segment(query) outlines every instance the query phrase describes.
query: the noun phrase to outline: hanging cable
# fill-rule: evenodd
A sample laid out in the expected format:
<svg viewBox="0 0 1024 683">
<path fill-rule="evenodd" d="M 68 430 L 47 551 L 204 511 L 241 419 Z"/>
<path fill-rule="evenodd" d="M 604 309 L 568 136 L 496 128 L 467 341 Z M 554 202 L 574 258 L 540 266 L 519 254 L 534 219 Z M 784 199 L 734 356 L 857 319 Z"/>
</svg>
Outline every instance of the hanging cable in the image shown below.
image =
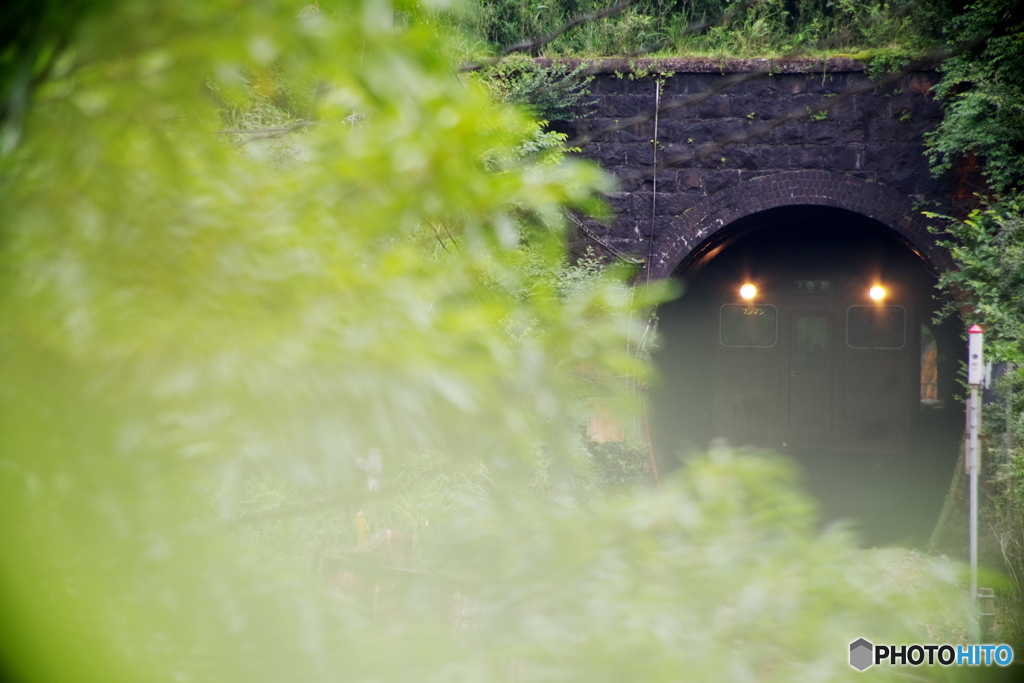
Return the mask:
<svg viewBox="0 0 1024 683">
<path fill-rule="evenodd" d="M 656 484 L 659 483 L 659 475 L 651 437 L 648 405 L 646 391 L 641 395 L 638 379 L 632 379 L 633 401 L 637 407 L 639 420 L 642 424 L 643 430 L 641 437 L 646 444 L 651 467 Z M 650 224 L 645 264 L 646 276 L 644 287 L 649 289 L 657 206 L 657 172 L 652 177 L 652 190 Z M 658 162 L 660 97 L 662 84 L 662 79 L 655 79 L 655 100 L 652 143 L 652 167 L 656 169 Z M 635 357 L 638 363 L 644 355 L 645 344 L 655 319 L 652 312 L 649 317 L 642 336 L 636 348 Z"/>
</svg>

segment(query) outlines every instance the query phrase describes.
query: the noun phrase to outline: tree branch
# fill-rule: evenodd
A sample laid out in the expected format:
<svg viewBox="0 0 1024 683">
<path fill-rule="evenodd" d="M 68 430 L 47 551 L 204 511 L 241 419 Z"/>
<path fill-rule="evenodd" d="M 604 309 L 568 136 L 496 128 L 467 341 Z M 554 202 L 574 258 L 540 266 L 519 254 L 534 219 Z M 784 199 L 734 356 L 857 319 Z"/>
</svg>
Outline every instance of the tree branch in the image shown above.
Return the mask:
<svg viewBox="0 0 1024 683">
<path fill-rule="evenodd" d="M 632 257 L 612 246 L 591 230 L 584 222 L 580 220 L 569 210 L 563 211 L 567 217 L 590 238 L 595 242 L 621 260 L 632 265 L 638 265 L 643 263 L 643 260 Z"/>
<path fill-rule="evenodd" d="M 463 72 L 474 71 L 497 64 L 504 57 L 517 52 L 522 52 L 546 45 L 573 28 L 585 23 L 613 16 L 623 11 L 633 4 L 637 0 L 621 0 L 620 2 L 607 8 L 586 13 L 577 16 L 570 20 L 554 31 L 544 36 L 515 43 L 502 48 L 498 57 L 481 63 L 472 63 L 464 64 L 459 70 Z"/>
<path fill-rule="evenodd" d="M 248 135 L 252 136 L 245 139 L 238 140 L 233 144 L 236 146 L 242 146 L 251 142 L 278 138 L 283 137 L 297 130 L 315 125 L 319 121 L 302 120 L 288 126 L 260 129 L 232 129 L 215 131 L 216 134 L 225 134 Z"/>
<path fill-rule="evenodd" d="M 505 47 L 501 52 L 501 56 L 506 56 L 513 53 L 530 50 L 548 44 L 563 34 L 575 27 L 593 21 L 613 16 L 623 11 L 633 4 L 637 0 L 621 0 L 620 2 L 607 8 L 578 15 L 553 32 L 541 37 L 522 41 Z"/>
<path fill-rule="evenodd" d="M 301 120 L 286 126 L 257 129 L 227 129 L 214 131 L 215 134 L 234 135 L 252 135 L 252 137 L 236 141 L 235 146 L 241 146 L 256 141 L 279 138 L 301 129 L 319 124 L 329 120 L 337 120 L 333 119 L 309 120 Z M 353 124 L 363 118 L 360 114 L 356 113 L 344 118 L 341 122 Z"/>
</svg>

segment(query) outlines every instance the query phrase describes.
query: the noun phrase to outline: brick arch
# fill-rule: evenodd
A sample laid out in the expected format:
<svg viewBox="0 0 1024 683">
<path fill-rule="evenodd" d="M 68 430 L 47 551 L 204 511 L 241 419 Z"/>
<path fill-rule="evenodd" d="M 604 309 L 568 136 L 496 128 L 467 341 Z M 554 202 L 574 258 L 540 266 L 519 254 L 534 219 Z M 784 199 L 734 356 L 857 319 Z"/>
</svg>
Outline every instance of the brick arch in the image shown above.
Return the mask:
<svg viewBox="0 0 1024 683">
<path fill-rule="evenodd" d="M 710 196 L 689 209 L 667 230 L 657 237 L 652 249 L 652 258 L 641 276 L 657 279 L 670 277 L 691 254 L 718 232 L 740 218 L 776 207 L 803 205 L 828 206 L 848 210 L 877 220 L 894 232 L 896 237 L 917 253 L 934 269 L 947 269 L 952 265 L 948 254 L 937 246 L 921 213 L 915 210 L 909 198 L 884 185 L 845 174 L 816 170 L 803 170 L 778 173 L 741 182 Z"/>
</svg>

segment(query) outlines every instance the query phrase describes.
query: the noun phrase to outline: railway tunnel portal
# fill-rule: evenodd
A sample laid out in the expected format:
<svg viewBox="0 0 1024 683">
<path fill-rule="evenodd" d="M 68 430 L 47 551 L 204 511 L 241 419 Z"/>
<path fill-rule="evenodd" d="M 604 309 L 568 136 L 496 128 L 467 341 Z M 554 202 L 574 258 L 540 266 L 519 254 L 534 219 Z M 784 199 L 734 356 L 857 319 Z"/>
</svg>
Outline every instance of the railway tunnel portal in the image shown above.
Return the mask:
<svg viewBox="0 0 1024 683">
<path fill-rule="evenodd" d="M 705 62 L 678 64 L 674 75 L 630 80 L 608 72 L 597 79 L 597 116 L 581 119 L 570 135 L 613 129 L 617 117 L 640 117 L 644 108 L 682 97 L 697 102 L 617 132 L 583 151 L 625 181 L 609 200 L 616 212 L 613 221 L 582 223 L 576 246 L 642 262 L 641 279 L 677 278 L 685 294 L 659 308 L 660 341 L 653 357 L 660 379 L 651 390 L 652 440 L 662 468 L 722 437 L 734 445 L 785 451 L 801 463 L 827 517 L 856 518 L 872 540 L 922 539 L 931 530 L 955 464 L 963 413 L 951 398 L 957 358 L 961 358 L 959 330 L 934 322 L 937 273 L 951 265 L 947 254 L 937 246 L 922 209 L 953 215 L 970 205 L 976 180 L 962 173 L 936 179 L 929 174 L 923 136 L 939 122 L 941 111 L 928 94 L 935 72 L 913 72 L 886 90 L 865 88 L 865 66 L 846 60 L 780 67 L 753 79 L 733 76 L 759 67 L 746 61 L 710 66 Z M 822 117 L 790 117 L 767 136 L 745 138 L 742 131 L 757 120 L 784 117 L 834 96 L 838 103 Z M 687 157 L 692 161 L 659 170 L 659 156 Z M 754 285 L 756 294 L 748 299 L 739 294 L 742 285 Z M 872 286 L 885 290 L 881 300 L 870 297 Z M 861 94 L 840 99 L 839 94 L 860 88 Z"/>
<path fill-rule="evenodd" d="M 963 356 L 959 331 L 952 322 L 934 323 L 936 268 L 914 244 L 880 220 L 847 209 L 815 204 L 787 204 L 747 214 L 719 228 L 674 269 L 672 276 L 682 280 L 683 296 L 659 307 L 659 343 L 653 354 L 658 379 L 650 391 L 652 442 L 667 467 L 721 438 L 734 445 L 787 453 L 799 462 L 827 518 L 858 519 L 871 541 L 926 539 L 938 515 L 955 464 L 963 420 L 961 405 L 953 399 L 957 360 Z"/>
</svg>

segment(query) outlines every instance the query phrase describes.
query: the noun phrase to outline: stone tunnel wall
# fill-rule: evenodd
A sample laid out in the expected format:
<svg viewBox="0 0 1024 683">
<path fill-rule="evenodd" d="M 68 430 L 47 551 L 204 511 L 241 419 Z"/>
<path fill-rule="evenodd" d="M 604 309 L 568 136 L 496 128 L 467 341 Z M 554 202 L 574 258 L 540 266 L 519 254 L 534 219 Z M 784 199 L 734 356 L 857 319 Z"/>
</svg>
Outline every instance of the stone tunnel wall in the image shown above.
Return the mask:
<svg viewBox="0 0 1024 683">
<path fill-rule="evenodd" d="M 917 239 L 932 242 L 919 211 L 956 212 L 958 202 L 967 204 L 974 191 L 955 175 L 933 178 L 924 151 L 924 136 L 941 121 L 942 109 L 929 92 L 939 75 L 933 70 L 914 71 L 884 89 L 875 87 L 864 64 L 847 58 L 812 62 L 773 63 L 767 60 L 608 60 L 592 63 L 593 113 L 562 128 L 572 139 L 592 134 L 653 110 L 658 97 L 663 106 L 711 89 L 718 91 L 691 105 L 663 112 L 654 120 L 638 123 L 600 136 L 583 147 L 582 155 L 594 160 L 622 180 L 619 190 L 608 198 L 616 217 L 602 222 L 587 220 L 573 244 L 576 252 L 589 245 L 608 256 L 614 253 L 645 260 L 652 244 L 663 251 L 660 275 L 668 275 L 709 234 L 689 215 L 713 203 L 722 206 L 744 201 L 748 182 L 779 174 L 798 179 L 844 179 L 873 195 L 901 198 L 905 217 L 904 224 L 913 225 Z M 682 153 L 704 156 L 650 176 L 654 163 Z M 744 137 L 763 123 L 799 114 L 762 135 L 715 147 L 729 137 Z M 826 197 L 809 202 L 805 199 L 793 203 L 821 203 L 842 206 Z M 858 198 L 859 208 L 875 201 L 869 196 Z M 864 88 L 866 92 L 843 96 L 850 88 Z M 815 106 L 828 106 L 822 113 L 811 113 Z M 677 253 L 668 254 L 670 242 Z"/>
</svg>

